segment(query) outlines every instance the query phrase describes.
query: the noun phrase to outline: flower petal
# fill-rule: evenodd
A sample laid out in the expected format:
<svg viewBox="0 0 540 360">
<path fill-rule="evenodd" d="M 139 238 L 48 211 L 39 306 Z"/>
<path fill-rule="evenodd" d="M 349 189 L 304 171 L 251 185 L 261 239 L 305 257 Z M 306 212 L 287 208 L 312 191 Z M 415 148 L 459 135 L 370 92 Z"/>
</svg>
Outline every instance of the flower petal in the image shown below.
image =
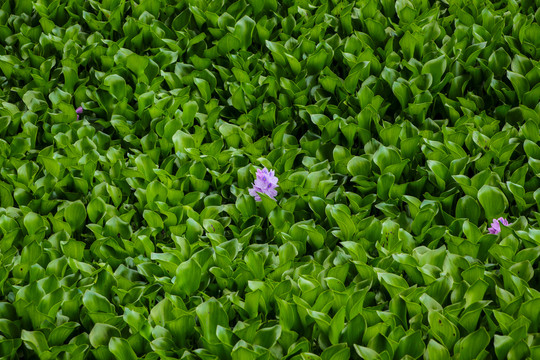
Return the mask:
<svg viewBox="0 0 540 360">
<path fill-rule="evenodd" d="M 268 189 L 265 193 L 272 198 L 275 198 L 273 197 L 277 196 L 277 190 L 273 189 Z"/>
<path fill-rule="evenodd" d="M 249 194 L 257 201 L 261 201 L 261 199 L 255 188 L 250 188 L 252 189 L 248 189 Z"/>
</svg>

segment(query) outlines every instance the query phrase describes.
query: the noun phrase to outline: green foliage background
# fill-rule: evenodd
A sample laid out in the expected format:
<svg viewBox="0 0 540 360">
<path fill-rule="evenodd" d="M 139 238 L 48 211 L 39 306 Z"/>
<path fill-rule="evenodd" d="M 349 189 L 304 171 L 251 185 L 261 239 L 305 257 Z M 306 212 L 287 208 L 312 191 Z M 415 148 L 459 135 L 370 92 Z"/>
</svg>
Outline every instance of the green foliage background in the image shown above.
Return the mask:
<svg viewBox="0 0 540 360">
<path fill-rule="evenodd" d="M 67 0 L 5 0 L 0 10 L 0 355 L 8 359 L 36 358 L 45 359 L 325 359 L 540 359 L 539 206 L 540 200 L 540 1 L 314 0 L 184 0 Z M 257 168 L 274 168 L 279 179 L 277 202 L 265 196 L 260 204 L 247 194 Z M 513 224 L 496 236 L 486 233 L 491 220 L 503 215 Z M 80 105 L 85 109 L 78 121 L 74 110 Z"/>
</svg>

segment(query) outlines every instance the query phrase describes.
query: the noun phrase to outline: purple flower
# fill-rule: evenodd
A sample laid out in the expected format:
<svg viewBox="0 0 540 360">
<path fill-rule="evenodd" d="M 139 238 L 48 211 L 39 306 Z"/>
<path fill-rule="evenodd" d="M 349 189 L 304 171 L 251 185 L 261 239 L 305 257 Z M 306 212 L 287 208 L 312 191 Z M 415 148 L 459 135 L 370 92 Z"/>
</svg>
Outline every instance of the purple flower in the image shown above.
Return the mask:
<svg viewBox="0 0 540 360">
<path fill-rule="evenodd" d="M 254 197 L 257 202 L 262 200 L 257 192 L 266 194 L 267 195 L 274 200 L 277 193 L 277 186 L 278 178 L 274 176 L 274 170 L 269 170 L 265 168 L 262 170 L 258 169 L 256 174 L 256 178 L 253 184 L 253 188 L 249 189 L 249 194 Z"/>
<path fill-rule="evenodd" d="M 497 234 L 501 232 L 500 223 L 501 223 L 506 226 L 509 226 L 509 224 L 507 220 L 501 217 L 497 219 L 493 219 L 493 221 L 490 228 L 488 230 L 490 234 Z"/>
<path fill-rule="evenodd" d="M 77 115 L 78 113 L 77 118 L 78 121 L 79 119 L 79 114 L 82 114 L 83 113 L 83 109 L 80 105 L 76 110 Z"/>
</svg>

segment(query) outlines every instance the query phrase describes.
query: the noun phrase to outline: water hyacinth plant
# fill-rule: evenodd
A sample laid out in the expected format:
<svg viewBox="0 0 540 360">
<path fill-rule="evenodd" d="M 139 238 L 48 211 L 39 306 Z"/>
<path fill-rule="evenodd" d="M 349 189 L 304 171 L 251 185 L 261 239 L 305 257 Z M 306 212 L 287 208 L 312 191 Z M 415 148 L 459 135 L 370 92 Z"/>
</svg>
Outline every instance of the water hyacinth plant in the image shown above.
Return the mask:
<svg viewBox="0 0 540 360">
<path fill-rule="evenodd" d="M 335 360 L 454 359 L 465 360 L 540 359 L 540 199 L 540 0 L 497 1 L 493 0 L 188 0 L 0 0 L 0 359 L 32 359 Z"/>
<path fill-rule="evenodd" d="M 275 196 L 277 195 L 278 179 L 274 174 L 274 170 L 268 170 L 265 166 L 265 168 L 257 170 L 256 174 L 256 178 L 253 184 L 252 182 L 253 188 L 249 188 L 249 194 L 254 197 L 256 201 L 261 201 L 261 198 L 258 193 L 263 193 L 267 195 L 271 198 L 275 200 Z"/>
</svg>

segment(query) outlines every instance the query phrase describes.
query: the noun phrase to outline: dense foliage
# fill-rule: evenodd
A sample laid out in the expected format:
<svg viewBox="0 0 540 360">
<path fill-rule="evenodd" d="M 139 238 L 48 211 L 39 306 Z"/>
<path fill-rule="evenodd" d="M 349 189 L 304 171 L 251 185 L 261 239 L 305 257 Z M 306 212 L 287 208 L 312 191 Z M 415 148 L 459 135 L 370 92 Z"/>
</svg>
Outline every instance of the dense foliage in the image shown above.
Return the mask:
<svg viewBox="0 0 540 360">
<path fill-rule="evenodd" d="M 369 359 L 540 359 L 540 212 L 540 63 L 540 1 L 424 0 L 127 0 L 5 0 L 0 7 L 0 352 L 6 359 L 137 359 Z M 248 193 L 258 169 L 273 169 L 279 181 L 276 200 L 262 193 L 260 202 Z M 499 216 L 509 220 L 499 231 L 487 229 Z"/>
</svg>

